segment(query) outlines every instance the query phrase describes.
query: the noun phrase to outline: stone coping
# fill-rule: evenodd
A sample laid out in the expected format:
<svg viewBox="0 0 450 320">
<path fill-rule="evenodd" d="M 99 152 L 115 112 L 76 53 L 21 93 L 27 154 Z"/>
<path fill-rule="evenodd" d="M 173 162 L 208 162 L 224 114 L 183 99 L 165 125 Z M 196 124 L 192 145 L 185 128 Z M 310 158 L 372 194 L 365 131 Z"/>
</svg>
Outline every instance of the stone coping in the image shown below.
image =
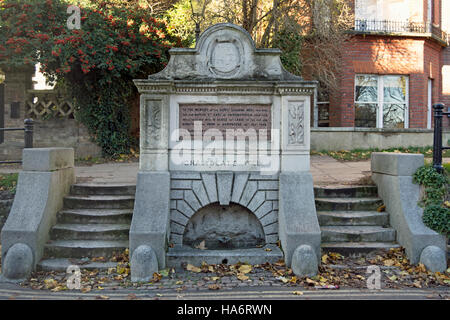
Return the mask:
<svg viewBox="0 0 450 320">
<path fill-rule="evenodd" d="M 392 128 L 370 128 L 348 127 L 317 127 L 315 128 L 311 128 L 311 132 L 359 132 L 382 133 L 433 133 L 433 129 L 417 128 L 398 128 L 400 129 Z"/>
</svg>

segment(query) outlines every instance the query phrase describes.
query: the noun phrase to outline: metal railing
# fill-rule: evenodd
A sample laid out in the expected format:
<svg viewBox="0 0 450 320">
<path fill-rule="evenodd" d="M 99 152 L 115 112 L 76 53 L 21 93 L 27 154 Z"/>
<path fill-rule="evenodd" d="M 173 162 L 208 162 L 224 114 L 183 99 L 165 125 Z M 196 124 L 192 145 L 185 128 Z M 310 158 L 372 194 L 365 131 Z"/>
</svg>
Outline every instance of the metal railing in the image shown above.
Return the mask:
<svg viewBox="0 0 450 320">
<path fill-rule="evenodd" d="M 355 23 L 354 30 L 362 32 L 374 32 L 397 33 L 401 33 L 405 32 L 412 33 L 416 33 L 431 34 L 435 36 L 448 44 L 448 34 L 440 28 L 435 26 L 431 23 L 427 22 L 416 22 L 402 21 L 380 20 L 375 20 L 355 19 Z"/>
<path fill-rule="evenodd" d="M 450 149 L 450 147 L 442 147 L 442 123 L 443 115 L 450 115 L 450 112 L 443 112 L 445 105 L 441 103 L 437 104 L 433 105 L 434 113 L 434 124 L 433 147 L 433 166 L 439 173 L 443 173 L 442 158 L 442 150 Z"/>
<path fill-rule="evenodd" d="M 31 119 L 25 119 L 24 122 L 24 127 L 22 128 L 0 128 L 0 131 L 24 131 L 24 147 L 27 148 L 33 148 L 33 133 L 34 121 Z M 23 163 L 22 162 L 21 160 L 15 160 L 11 161 L 10 160 L 6 161 L 0 161 L 0 165 L 1 164 Z"/>
</svg>

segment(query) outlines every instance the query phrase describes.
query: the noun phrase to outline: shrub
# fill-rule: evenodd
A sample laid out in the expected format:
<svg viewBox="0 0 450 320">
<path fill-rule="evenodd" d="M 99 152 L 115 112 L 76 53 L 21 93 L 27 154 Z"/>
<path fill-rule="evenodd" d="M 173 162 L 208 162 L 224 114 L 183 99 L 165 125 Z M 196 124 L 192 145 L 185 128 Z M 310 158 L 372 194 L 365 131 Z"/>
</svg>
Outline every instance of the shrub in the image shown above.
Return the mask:
<svg viewBox="0 0 450 320">
<path fill-rule="evenodd" d="M 423 221 L 425 225 L 439 233 L 449 236 L 450 234 L 450 211 L 448 208 L 437 205 L 431 205 L 424 208 Z"/>
<path fill-rule="evenodd" d="M 130 133 L 131 125 L 129 107 L 129 101 L 137 92 L 132 80 L 136 78 L 143 78 L 162 69 L 167 63 L 168 49 L 180 41 L 176 38 L 168 35 L 165 22 L 151 15 L 151 10 L 137 7 L 123 6 L 119 4 L 111 5 L 104 1 L 92 1 L 89 7 L 81 8 L 81 30 L 71 30 L 67 28 L 67 3 L 62 0 L 49 0 L 43 1 L 27 0 L 23 1 L 5 0 L 0 5 L 0 44 L 4 41 L 5 45 L 0 47 L 0 65 L 18 66 L 40 62 L 44 73 L 49 80 L 56 80 L 58 86 L 64 87 L 76 99 L 75 117 L 86 125 L 94 139 L 101 147 L 105 156 L 116 157 L 120 154 L 128 153 L 133 143 Z"/>
<path fill-rule="evenodd" d="M 445 200 L 448 194 L 448 178 L 446 174 L 439 174 L 432 166 L 427 165 L 419 168 L 413 175 L 413 181 L 423 186 L 425 191 L 423 198 L 421 201 L 420 205 L 424 206 L 423 221 L 425 225 L 439 233 L 443 234 L 447 236 L 450 234 L 450 210 L 447 206 Z"/>
</svg>

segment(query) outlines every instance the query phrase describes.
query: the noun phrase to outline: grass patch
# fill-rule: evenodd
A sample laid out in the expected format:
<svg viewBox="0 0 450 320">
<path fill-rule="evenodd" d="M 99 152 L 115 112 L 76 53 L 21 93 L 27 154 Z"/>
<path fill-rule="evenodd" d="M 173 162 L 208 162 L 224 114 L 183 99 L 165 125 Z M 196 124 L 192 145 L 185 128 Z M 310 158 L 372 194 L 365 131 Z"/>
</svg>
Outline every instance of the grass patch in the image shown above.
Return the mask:
<svg viewBox="0 0 450 320">
<path fill-rule="evenodd" d="M 423 154 L 427 158 L 432 158 L 433 154 L 433 147 L 409 147 L 407 148 L 397 148 L 381 149 L 383 150 L 377 148 L 373 149 L 357 149 L 351 150 L 329 151 L 319 151 L 311 150 L 311 155 L 326 155 L 331 157 L 337 160 L 344 161 L 362 161 L 370 159 L 372 152 L 387 152 L 408 153 Z M 450 150 L 443 150 L 443 157 L 450 157 Z"/>
<path fill-rule="evenodd" d="M 0 191 L 8 191 L 14 194 L 16 189 L 18 177 L 18 173 L 12 173 L 8 174 L 4 173 L 6 174 L 0 174 Z"/>
</svg>

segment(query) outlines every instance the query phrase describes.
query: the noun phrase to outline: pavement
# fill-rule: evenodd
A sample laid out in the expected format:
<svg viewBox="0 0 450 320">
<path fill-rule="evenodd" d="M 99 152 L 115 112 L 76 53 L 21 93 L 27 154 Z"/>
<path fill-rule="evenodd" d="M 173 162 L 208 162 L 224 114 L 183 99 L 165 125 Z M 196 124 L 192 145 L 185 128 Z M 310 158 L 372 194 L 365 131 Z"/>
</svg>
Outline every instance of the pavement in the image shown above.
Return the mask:
<svg viewBox="0 0 450 320">
<path fill-rule="evenodd" d="M 362 184 L 367 184 L 370 173 L 370 160 L 365 161 L 345 162 L 338 161 L 328 156 L 324 156 L 312 155 L 310 163 L 311 173 L 313 177 L 314 184 L 320 186 L 332 186 Z M 87 165 L 77 165 L 75 171 L 78 183 L 113 184 L 136 184 L 139 167 L 138 162 L 109 162 L 107 163 Z M 12 173 L 20 171 L 20 166 L 0 166 L 0 173 Z"/>
<path fill-rule="evenodd" d="M 304 290 L 300 291 L 292 287 L 269 287 L 237 288 L 233 290 L 212 291 L 208 290 L 190 291 L 178 292 L 173 290 L 163 289 L 156 291 L 126 289 L 93 291 L 88 293 L 81 293 L 77 290 L 70 290 L 62 292 L 56 292 L 27 289 L 14 284 L 0 284 L 0 300 L 203 300 L 207 301 L 220 300 L 327 300 L 449 300 L 449 291 L 445 289 L 372 289 L 352 289 L 326 290 Z"/>
</svg>

